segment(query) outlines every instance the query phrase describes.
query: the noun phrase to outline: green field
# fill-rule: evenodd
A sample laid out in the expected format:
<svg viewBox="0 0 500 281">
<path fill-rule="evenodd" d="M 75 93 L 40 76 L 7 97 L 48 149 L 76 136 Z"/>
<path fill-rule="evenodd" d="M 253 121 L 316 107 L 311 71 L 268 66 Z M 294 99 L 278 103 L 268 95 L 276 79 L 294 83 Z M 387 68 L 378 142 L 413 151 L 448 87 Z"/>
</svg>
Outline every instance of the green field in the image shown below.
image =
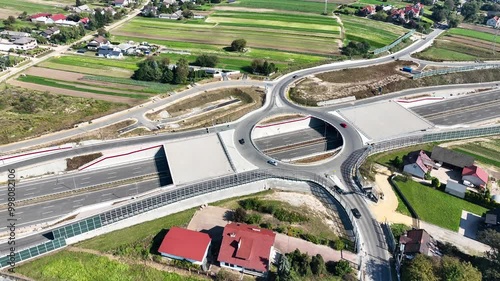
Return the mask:
<svg viewBox="0 0 500 281">
<path fill-rule="evenodd" d="M 406 182 L 398 180 L 396 182 L 401 191 L 415 210 L 420 218 L 424 221 L 455 231 L 458 231 L 461 218 L 462 209 L 480 216 L 487 211 L 487 209 L 451 195 L 443 192 L 410 180 Z"/>
<path fill-rule="evenodd" d="M 131 94 L 109 91 L 104 91 L 97 88 L 87 87 L 82 87 L 85 83 L 75 83 L 77 82 L 69 83 L 67 81 L 36 76 L 28 75 L 17 78 L 21 81 L 25 82 L 42 85 L 59 88 L 78 91 L 87 92 L 98 94 L 116 96 L 138 99 L 146 99 L 150 97 L 146 95 L 136 94 Z"/>
<path fill-rule="evenodd" d="M 436 39 L 433 45 L 422 52 L 414 55 L 419 58 L 437 61 L 472 61 L 477 59 L 484 60 L 495 60 L 500 59 L 500 49 L 497 45 L 500 41 L 494 34 L 462 28 L 454 28 L 448 30 L 442 35 Z"/>
<path fill-rule="evenodd" d="M 154 281 L 158 280 L 167 281 L 196 281 L 201 279 L 188 276 L 182 276 L 175 273 L 165 272 L 140 264 L 131 264 L 110 260 L 109 258 L 87 253 L 64 250 L 44 257 L 22 265 L 16 268 L 16 272 L 24 275 L 39 281 L 51 281 L 55 280 L 76 281 L 137 281 L 135 280 Z"/>
<path fill-rule="evenodd" d="M 135 18 L 112 33 L 116 35 L 184 42 L 199 43 L 224 47 L 229 46 L 234 39 L 243 38 L 248 42 L 247 46 L 251 48 L 273 49 L 282 51 L 326 55 L 333 55 L 336 48 L 335 39 L 339 38 L 340 28 L 334 19 L 317 16 L 305 17 L 297 16 L 297 21 L 292 17 L 252 13 L 238 12 L 217 12 L 203 21 L 173 21 L 151 18 Z"/>
<path fill-rule="evenodd" d="M 325 8 L 324 1 L 293 0 L 240 0 L 235 3 L 229 4 L 227 5 L 232 6 L 250 8 L 267 9 L 284 10 L 289 11 L 311 13 L 320 14 L 324 12 Z M 351 3 L 356 1 L 344 1 L 328 0 L 328 12 L 332 12 L 337 5 L 335 4 L 340 2 L 345 3 Z"/>
<path fill-rule="evenodd" d="M 453 150 L 473 156 L 476 160 L 484 164 L 496 166 L 496 167 L 500 168 L 500 139 L 492 139 L 489 141 L 483 141 L 471 143 L 464 144 L 459 146 L 453 147 L 452 146 Z"/>
<path fill-rule="evenodd" d="M 20 14 L 25 11 L 29 14 L 40 13 L 45 12 L 60 13 L 64 13 L 64 4 L 70 4 L 68 3 L 74 4 L 74 2 L 69 2 L 68 0 L 58 1 L 61 2 L 60 7 L 58 7 L 48 4 L 43 4 L 42 5 L 43 1 L 38 1 L 18 0 L 14 1 L 10 0 L 0 0 L 0 8 L 9 10 L 13 11 L 13 16 L 16 16 Z"/>
<path fill-rule="evenodd" d="M 139 244 L 145 243 L 150 246 L 154 237 L 156 237 L 163 229 L 167 229 L 173 226 L 185 227 L 189 222 L 195 213 L 195 209 L 191 209 L 170 215 L 151 221 L 146 222 L 133 226 L 115 231 L 81 242 L 77 244 L 78 247 L 97 250 L 101 252 L 108 252 L 115 253 L 120 249 L 128 248 L 133 249 Z M 160 241 L 164 238 L 161 235 Z"/>
<path fill-rule="evenodd" d="M 355 16 L 350 16 L 340 15 L 341 19 L 343 23 L 345 30 L 346 39 L 356 41 L 366 40 L 374 48 L 379 48 L 388 45 L 407 32 L 409 31 L 402 27 L 393 24 L 375 21 L 368 19 Z"/>
</svg>

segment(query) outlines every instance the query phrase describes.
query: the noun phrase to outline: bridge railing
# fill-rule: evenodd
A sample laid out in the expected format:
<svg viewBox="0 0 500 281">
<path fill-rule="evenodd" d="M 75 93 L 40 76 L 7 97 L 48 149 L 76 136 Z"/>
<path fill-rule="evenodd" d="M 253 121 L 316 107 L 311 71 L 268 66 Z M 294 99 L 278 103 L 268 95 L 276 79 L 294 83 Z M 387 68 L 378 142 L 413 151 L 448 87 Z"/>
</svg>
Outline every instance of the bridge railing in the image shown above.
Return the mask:
<svg viewBox="0 0 500 281">
<path fill-rule="evenodd" d="M 400 37 L 390 44 L 381 48 L 373 50 L 374 55 L 376 55 L 389 50 L 393 48 L 399 44 L 404 40 L 408 38 L 412 35 L 414 34 L 415 30 L 411 29 L 413 30 L 411 30 L 402 36 Z"/>
<path fill-rule="evenodd" d="M 500 68 L 500 64 L 479 64 L 477 65 L 465 66 L 461 67 L 457 67 L 442 69 L 433 70 L 422 72 L 415 74 L 413 74 L 412 78 L 417 79 L 430 76 L 446 74 L 453 73 L 471 71 L 475 70 L 488 69 Z"/>
<path fill-rule="evenodd" d="M 302 171 L 291 174 L 290 171 L 280 170 L 255 170 L 218 178 L 189 185 L 172 190 L 122 206 L 114 208 L 108 211 L 74 222 L 65 225 L 52 230 L 54 240 L 21 251 L 15 255 L 14 261 L 19 262 L 36 256 L 44 253 L 50 250 L 66 246 L 66 239 L 94 230 L 119 221 L 180 201 L 208 193 L 266 179 L 281 179 L 295 181 L 304 181 L 320 186 L 344 208 L 352 224 L 353 230 L 352 230 L 355 241 L 355 250 L 359 251 L 359 233 L 357 225 L 350 210 L 349 204 L 345 201 L 336 193 L 332 189 L 333 183 L 327 179 L 311 172 Z M 0 258 L 0 267 L 5 267 L 10 264 L 11 258 L 9 255 Z"/>
</svg>

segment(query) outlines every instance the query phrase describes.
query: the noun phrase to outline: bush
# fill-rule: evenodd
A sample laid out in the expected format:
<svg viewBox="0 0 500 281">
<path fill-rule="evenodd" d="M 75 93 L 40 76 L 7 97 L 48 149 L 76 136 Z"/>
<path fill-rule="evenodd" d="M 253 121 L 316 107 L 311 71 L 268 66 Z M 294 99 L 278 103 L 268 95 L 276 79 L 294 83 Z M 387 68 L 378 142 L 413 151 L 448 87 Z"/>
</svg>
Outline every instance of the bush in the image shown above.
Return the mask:
<svg viewBox="0 0 500 281">
<path fill-rule="evenodd" d="M 236 209 L 233 214 L 233 220 L 236 222 L 245 222 L 247 218 L 247 215 L 246 210 L 240 207 Z"/>
<path fill-rule="evenodd" d="M 261 222 L 262 218 L 259 214 L 251 214 L 246 216 L 245 223 L 250 224 L 259 224 Z"/>
<path fill-rule="evenodd" d="M 431 181 L 432 186 L 435 188 L 439 188 L 441 185 L 441 184 L 438 178 L 434 177 L 433 177 Z"/>
<path fill-rule="evenodd" d="M 245 48 L 247 43 L 245 39 L 235 39 L 231 44 L 231 48 L 233 51 L 242 52 L 243 52 Z"/>
<path fill-rule="evenodd" d="M 335 274 L 339 276 L 344 276 L 351 273 L 352 271 L 352 269 L 348 261 L 342 260 L 340 260 L 335 266 Z"/>
<path fill-rule="evenodd" d="M 215 67 L 217 64 L 219 60 L 217 56 L 213 55 L 202 54 L 196 58 L 196 60 L 193 65 L 197 65 L 201 67 Z"/>
<path fill-rule="evenodd" d="M 251 198 L 247 199 L 241 200 L 237 203 L 246 210 L 258 210 L 262 204 L 262 203 L 259 199 L 255 198 Z"/>
</svg>

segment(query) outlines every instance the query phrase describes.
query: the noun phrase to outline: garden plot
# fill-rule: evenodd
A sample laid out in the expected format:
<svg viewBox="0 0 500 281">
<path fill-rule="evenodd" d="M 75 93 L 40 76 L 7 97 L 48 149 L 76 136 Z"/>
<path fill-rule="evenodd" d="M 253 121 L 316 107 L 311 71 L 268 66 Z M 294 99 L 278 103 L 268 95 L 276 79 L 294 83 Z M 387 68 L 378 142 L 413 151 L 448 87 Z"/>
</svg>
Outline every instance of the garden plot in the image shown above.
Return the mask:
<svg viewBox="0 0 500 281">
<path fill-rule="evenodd" d="M 344 26 L 346 39 L 356 41 L 367 41 L 374 48 L 382 47 L 390 44 L 408 31 L 408 30 L 400 26 L 388 23 L 381 22 L 359 17 L 341 15 L 340 17 Z"/>
</svg>

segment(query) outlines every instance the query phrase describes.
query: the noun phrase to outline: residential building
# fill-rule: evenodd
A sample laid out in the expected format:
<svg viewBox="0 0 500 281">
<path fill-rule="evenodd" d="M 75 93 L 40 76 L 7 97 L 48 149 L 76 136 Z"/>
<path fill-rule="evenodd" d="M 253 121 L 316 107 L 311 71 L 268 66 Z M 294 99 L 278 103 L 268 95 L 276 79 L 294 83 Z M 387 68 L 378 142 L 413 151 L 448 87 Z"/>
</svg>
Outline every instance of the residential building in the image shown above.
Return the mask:
<svg viewBox="0 0 500 281">
<path fill-rule="evenodd" d="M 403 235 L 401 235 L 399 240 L 401 253 L 405 255 L 407 258 L 411 258 L 418 254 L 422 254 L 432 256 L 431 247 L 432 240 L 429 234 L 423 229 L 414 229 L 408 231 Z"/>
<path fill-rule="evenodd" d="M 391 16 L 393 20 L 395 20 L 406 23 L 407 21 L 406 16 L 404 10 L 400 9 L 395 9 L 391 11 Z"/>
<path fill-rule="evenodd" d="M 129 43 L 122 43 L 117 46 L 117 48 L 119 48 L 124 55 L 130 55 L 135 54 L 135 53 L 137 46 L 135 44 Z"/>
<path fill-rule="evenodd" d="M 50 40 L 51 36 L 61 33 L 60 32 L 59 28 L 55 27 L 51 27 L 41 32 L 41 34 L 40 35 L 45 38 Z"/>
<path fill-rule="evenodd" d="M 500 208 L 496 208 L 486 212 L 485 216 L 485 220 L 484 223 L 485 223 L 484 227 L 487 228 L 491 228 L 497 230 L 495 231 L 500 231 Z"/>
<path fill-rule="evenodd" d="M 404 166 L 403 171 L 408 173 L 416 177 L 420 178 L 424 178 L 426 173 L 431 171 L 435 164 L 426 153 L 422 150 L 410 153 L 403 159 Z"/>
<path fill-rule="evenodd" d="M 266 276 L 270 266 L 271 255 L 274 255 L 274 243 L 276 234 L 270 230 L 258 228 L 258 227 L 240 223 L 230 223 L 225 226 L 218 258 L 221 267 L 226 268 L 253 275 L 260 276 Z"/>
<path fill-rule="evenodd" d="M 36 39 L 35 39 L 31 37 L 22 37 L 13 41 L 5 39 L 0 39 L 0 51 L 8 51 L 12 49 L 17 50 L 28 50 L 36 48 L 38 46 L 37 43 Z"/>
<path fill-rule="evenodd" d="M 365 16 L 369 16 L 370 15 L 375 14 L 376 11 L 375 6 L 371 5 L 369 5 L 365 6 L 365 7 L 361 9 L 361 13 Z"/>
<path fill-rule="evenodd" d="M 497 16 L 495 16 L 487 20 L 486 25 L 490 26 L 494 28 L 500 28 L 500 18 Z"/>
<path fill-rule="evenodd" d="M 211 239 L 208 234 L 172 226 L 165 236 L 158 250 L 161 255 L 172 259 L 181 260 L 185 260 L 194 264 L 202 266 L 203 269 L 207 270 L 207 257 L 211 243 Z"/>
<path fill-rule="evenodd" d="M 182 11 L 180 10 L 177 11 L 171 14 L 159 14 L 159 18 L 163 19 L 178 20 L 182 18 Z"/>
<path fill-rule="evenodd" d="M 113 7 L 109 6 L 110 7 L 107 7 L 101 10 L 101 14 L 103 14 L 103 16 L 106 12 L 110 12 L 113 17 L 116 13 L 117 13 Z"/>
<path fill-rule="evenodd" d="M 104 37 L 99 35 L 99 36 L 96 37 L 87 44 L 87 49 L 90 50 L 96 50 L 102 47 L 106 46 L 110 46 L 110 42 Z"/>
<path fill-rule="evenodd" d="M 78 25 L 78 22 L 65 20 L 58 20 L 53 23 L 57 25 L 70 26 L 74 26 Z"/>
<path fill-rule="evenodd" d="M 50 15 L 49 19 L 54 22 L 64 20 L 66 20 L 66 16 L 62 14 L 55 14 L 51 16 Z"/>
<path fill-rule="evenodd" d="M 477 187 L 484 187 L 488 181 L 489 176 L 488 175 L 483 169 L 475 165 L 472 166 L 464 167 L 462 171 L 462 179 L 464 183 L 468 182 L 472 184 Z"/>
<path fill-rule="evenodd" d="M 29 18 L 32 22 L 37 19 L 43 17 L 43 18 L 47 18 L 51 16 L 51 14 L 49 13 L 39 13 L 29 16 Z"/>
<path fill-rule="evenodd" d="M 420 14 L 423 9 L 423 5 L 421 3 L 417 3 L 413 5 L 409 5 L 405 7 L 404 11 L 408 18 L 419 18 L 420 16 Z"/>
<path fill-rule="evenodd" d="M 117 7 L 124 7 L 128 6 L 129 2 L 128 0 L 114 0 L 113 3 L 114 6 Z"/>
<path fill-rule="evenodd" d="M 7 30 L 3 30 L 5 31 L 0 32 L 0 36 L 6 38 L 10 38 L 8 39 L 14 38 L 29 37 L 30 35 L 29 33 L 23 32 L 19 32 Z"/>
<path fill-rule="evenodd" d="M 79 21 L 79 23 L 81 23 L 85 26 L 87 26 L 90 20 L 90 19 L 86 17 L 87 18 L 81 18 Z"/>
<path fill-rule="evenodd" d="M 438 146 L 434 146 L 431 155 L 431 159 L 439 163 L 439 165 L 446 164 L 456 167 L 461 168 L 474 165 L 474 157 L 467 155 L 444 148 Z"/>
<path fill-rule="evenodd" d="M 82 12 L 88 13 L 92 13 L 93 11 L 92 9 L 87 6 L 89 5 L 80 5 L 82 6 L 74 7 L 73 10 L 74 12 L 79 14 L 80 13 L 84 13 Z"/>
<path fill-rule="evenodd" d="M 119 59 L 123 58 L 123 55 L 120 49 L 107 46 L 101 46 L 97 51 L 96 56 L 114 59 Z"/>
<path fill-rule="evenodd" d="M 460 198 L 464 198 L 467 188 L 466 186 L 459 183 L 451 180 L 447 180 L 445 191 L 446 192 L 450 194 Z"/>
</svg>

